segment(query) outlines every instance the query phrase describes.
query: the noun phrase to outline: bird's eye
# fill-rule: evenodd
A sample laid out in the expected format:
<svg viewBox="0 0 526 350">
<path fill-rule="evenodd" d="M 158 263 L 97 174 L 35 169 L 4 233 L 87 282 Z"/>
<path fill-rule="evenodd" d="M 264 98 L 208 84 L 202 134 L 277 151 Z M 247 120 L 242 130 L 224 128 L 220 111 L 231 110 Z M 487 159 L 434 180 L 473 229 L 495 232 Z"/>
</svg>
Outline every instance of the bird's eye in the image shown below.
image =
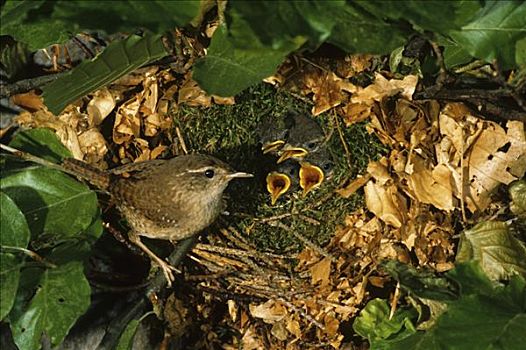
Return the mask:
<svg viewBox="0 0 526 350">
<path fill-rule="evenodd" d="M 313 142 L 308 142 L 306 145 L 306 147 L 309 151 L 314 149 L 316 146 L 317 145 Z"/>
<path fill-rule="evenodd" d="M 325 162 L 327 163 L 323 164 L 323 170 L 328 171 L 331 169 L 332 169 L 333 165 L 333 163 L 331 162 Z"/>
<path fill-rule="evenodd" d="M 214 170 L 210 169 L 207 169 L 204 173 L 204 175 L 208 178 L 213 178 L 215 174 Z"/>
</svg>

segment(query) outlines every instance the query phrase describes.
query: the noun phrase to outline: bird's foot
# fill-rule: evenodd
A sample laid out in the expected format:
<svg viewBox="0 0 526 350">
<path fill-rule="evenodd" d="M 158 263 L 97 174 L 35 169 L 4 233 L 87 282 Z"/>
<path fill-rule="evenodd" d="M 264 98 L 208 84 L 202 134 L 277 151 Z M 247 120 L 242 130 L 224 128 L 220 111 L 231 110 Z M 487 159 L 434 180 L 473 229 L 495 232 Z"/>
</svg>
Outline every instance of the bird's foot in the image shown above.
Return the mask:
<svg viewBox="0 0 526 350">
<path fill-rule="evenodd" d="M 175 279 L 174 274 L 174 272 L 178 273 L 182 272 L 165 261 L 159 258 L 157 259 L 159 260 L 155 259 L 155 263 L 159 266 L 163 273 L 167 281 L 168 287 L 172 287 L 172 283 Z"/>
</svg>

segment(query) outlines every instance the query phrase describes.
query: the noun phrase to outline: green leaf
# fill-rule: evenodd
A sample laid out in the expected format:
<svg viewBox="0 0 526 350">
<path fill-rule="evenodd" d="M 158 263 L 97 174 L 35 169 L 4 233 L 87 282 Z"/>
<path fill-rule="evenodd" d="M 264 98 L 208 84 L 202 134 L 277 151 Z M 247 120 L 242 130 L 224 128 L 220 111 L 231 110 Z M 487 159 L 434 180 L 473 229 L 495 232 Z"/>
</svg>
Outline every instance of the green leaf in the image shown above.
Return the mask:
<svg viewBox="0 0 526 350">
<path fill-rule="evenodd" d="M 394 260 L 381 262 L 381 265 L 392 277 L 398 281 L 403 289 L 412 293 L 421 298 L 437 300 L 450 300 L 458 298 L 458 286 L 453 284 L 447 278 L 438 276 L 433 270 L 421 269 L 418 270 L 411 266 Z"/>
<path fill-rule="evenodd" d="M 378 18 L 386 18 L 397 21 L 400 20 L 405 20 L 411 23 L 414 28 L 429 30 L 442 33 L 457 26 L 458 16 L 465 16 L 465 12 L 457 13 L 460 2 L 426 1 L 405 1 L 401 2 L 373 0 L 357 2 L 357 4 Z"/>
<path fill-rule="evenodd" d="M 226 28 L 220 26 L 215 32 L 210 45 L 207 56 L 197 61 L 194 67 L 193 77 L 203 89 L 210 94 L 214 94 L 222 96 L 231 96 L 273 74 L 288 53 L 297 48 L 305 41 L 300 37 L 297 42 L 283 48 L 274 50 L 267 47 L 262 46 L 258 48 L 246 49 L 240 49 L 235 47 L 233 42 L 227 36 Z"/>
<path fill-rule="evenodd" d="M 511 202 L 510 207 L 511 211 L 516 215 L 520 217 L 526 218 L 526 180 L 519 180 L 514 182 L 510 185 L 508 190 L 511 198 Z"/>
<path fill-rule="evenodd" d="M 357 333 L 368 338 L 373 349 L 426 350 L 453 349 L 500 349 L 505 350 L 522 349 L 526 339 L 526 281 L 518 275 L 514 275 L 506 286 L 491 282 L 475 261 L 467 264 L 460 264 L 446 274 L 457 281 L 461 288 L 461 295 L 459 299 L 452 301 L 446 301 L 447 310 L 440 315 L 432 327 L 425 332 L 411 332 L 410 319 L 406 320 L 404 332 L 395 333 L 399 328 L 393 326 L 392 330 L 384 325 L 387 319 L 388 309 L 387 303 L 383 300 L 377 301 L 371 307 L 367 306 L 358 317 L 353 326 Z"/>
<path fill-rule="evenodd" d="M 384 16 L 376 17 L 367 12 L 362 10 L 358 4 L 354 3 L 349 4 L 333 14 L 336 25 L 327 41 L 349 52 L 379 54 L 385 54 L 404 44 L 411 33 L 411 30 L 401 23 L 396 24 L 384 20 Z"/>
<path fill-rule="evenodd" d="M 17 1 L 8 0 L 2 12 L 1 35 L 11 35 L 19 41 L 27 43 L 35 50 L 56 43 L 61 43 L 68 39 L 72 33 L 89 30 L 102 30 L 109 33 L 124 32 L 133 32 L 141 28 L 145 28 L 158 33 L 177 26 L 185 25 L 198 15 L 201 5 L 200 1 L 180 0 L 176 2 L 156 0 L 144 1 L 132 0 L 124 1 L 76 1 L 66 0 L 39 2 L 34 2 L 33 0 Z"/>
<path fill-rule="evenodd" d="M 68 104 L 93 91 L 109 84 L 120 77 L 144 65 L 159 59 L 167 55 L 166 51 L 162 42 L 162 36 L 145 33 L 143 37 L 133 35 L 122 41 L 116 41 L 111 44 L 100 54 L 92 60 L 82 62 L 81 64 L 73 69 L 66 75 L 50 83 L 43 88 L 43 94 L 44 102 L 52 113 L 59 114 Z"/>
<path fill-rule="evenodd" d="M 516 55 L 515 59 L 518 65 L 521 67 L 525 68 L 526 66 L 526 38 L 522 38 L 516 42 Z"/>
<path fill-rule="evenodd" d="M 417 318 L 417 312 L 413 309 L 398 309 L 391 320 L 389 316 L 390 311 L 386 301 L 381 299 L 374 299 L 368 302 L 368 303 L 355 320 L 353 324 L 353 329 L 361 336 L 368 339 L 372 349 L 378 349 L 389 348 L 389 344 L 397 342 L 415 333 L 416 331 L 411 320 Z"/>
<path fill-rule="evenodd" d="M 516 42 L 526 37 L 526 3 L 517 1 L 488 1 L 471 22 L 467 23 L 459 30 L 450 31 L 450 36 L 464 49 L 473 56 L 488 62 L 497 59 L 503 68 L 510 68 L 517 65 L 516 56 Z"/>
<path fill-rule="evenodd" d="M 133 320 L 129 322 L 121 336 L 118 343 L 116 347 L 116 350 L 128 350 L 132 349 L 134 336 L 140 323 L 140 320 Z"/>
<path fill-rule="evenodd" d="M 506 223 L 488 221 L 479 224 L 468 230 L 464 231 L 461 235 L 460 243 L 456 258 L 456 262 L 478 261 L 486 274 L 493 280 L 509 279 L 511 275 L 518 273 L 526 278 L 526 249 L 522 243 L 511 234 Z"/>
<path fill-rule="evenodd" d="M 23 262 L 24 258 L 21 254 L 3 248 L 5 247 L 13 247 L 26 248 L 29 242 L 30 232 L 23 214 L 13 201 L 4 193 L 0 191 L 0 246 L 2 250 L 0 254 L 0 320 L 4 319 L 11 309 L 13 305 L 18 287 L 20 275 L 20 268 Z"/>
<path fill-rule="evenodd" d="M 17 149 L 53 162 L 60 162 L 63 158 L 72 157 L 71 153 L 60 141 L 56 134 L 52 130 L 43 128 L 24 130 L 17 133 L 9 144 L 12 147 Z"/>
<path fill-rule="evenodd" d="M 14 171 L 4 171 L 1 188 L 18 206 L 24 214 L 29 225 L 33 239 L 43 234 L 49 234 L 55 237 L 72 236 L 88 228 L 98 214 L 97 199 L 95 193 L 85 185 L 58 171 L 39 167 L 33 167 Z"/>
<path fill-rule="evenodd" d="M 468 289 L 463 285 L 463 294 L 459 300 L 450 304 L 447 311 L 439 318 L 433 335 L 437 344 L 442 344 L 442 348 L 454 345 L 458 348 L 485 349 L 521 349 L 526 341 L 526 283 L 524 279 L 515 274 L 507 286 L 495 285 L 489 290 L 485 281 L 479 290 L 472 288 Z M 475 280 L 472 276 L 476 273 L 474 269 L 468 268 L 457 269 L 456 278 L 461 283 L 467 280 Z M 484 276 L 480 269 L 478 274 Z M 470 291 L 471 293 L 464 293 L 464 291 Z"/>
<path fill-rule="evenodd" d="M 53 347 L 60 344 L 77 319 L 86 311 L 90 303 L 90 287 L 83 273 L 83 264 L 79 262 L 71 262 L 62 266 L 44 271 L 40 277 L 35 295 L 24 293 L 24 296 L 31 296 L 30 300 L 17 300 L 18 307 L 13 309 L 9 317 L 14 340 L 18 347 L 26 350 L 39 349 L 44 331 L 50 340 Z"/>
</svg>

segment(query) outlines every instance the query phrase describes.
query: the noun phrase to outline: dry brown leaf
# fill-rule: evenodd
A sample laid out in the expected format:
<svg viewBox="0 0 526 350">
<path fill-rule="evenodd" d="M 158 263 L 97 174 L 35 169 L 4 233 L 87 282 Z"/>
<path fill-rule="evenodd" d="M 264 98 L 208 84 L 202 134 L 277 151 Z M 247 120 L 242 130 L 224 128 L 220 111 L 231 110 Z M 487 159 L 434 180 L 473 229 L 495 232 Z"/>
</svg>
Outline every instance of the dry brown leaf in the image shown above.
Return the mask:
<svg viewBox="0 0 526 350">
<path fill-rule="evenodd" d="M 235 99 L 232 95 L 232 97 L 223 97 L 215 95 L 212 95 L 213 102 L 216 104 L 221 105 L 234 105 L 235 103 Z"/>
<path fill-rule="evenodd" d="M 431 170 L 423 167 L 420 167 L 409 176 L 407 178 L 409 186 L 416 198 L 421 202 L 431 204 L 440 209 L 450 211 L 455 208 L 455 203 L 453 197 L 454 186 L 451 171 L 445 164 L 440 164 Z"/>
<path fill-rule="evenodd" d="M 282 304 L 277 302 L 273 300 L 269 300 L 266 302 L 258 305 L 250 304 L 249 309 L 253 317 L 259 318 L 263 319 L 264 322 L 272 324 L 279 321 L 283 320 L 287 314 L 287 310 Z"/>
<path fill-rule="evenodd" d="M 178 104 L 184 103 L 190 106 L 196 106 L 210 107 L 212 104 L 212 97 L 206 94 L 206 92 L 199 87 L 196 81 L 193 80 L 189 74 L 188 74 L 185 81 L 178 91 Z"/>
<path fill-rule="evenodd" d="M 340 189 L 336 190 L 336 194 L 337 193 L 344 198 L 348 198 L 367 183 L 371 177 L 372 176 L 368 173 L 363 176 L 358 177 L 353 181 L 345 187 Z"/>
<path fill-rule="evenodd" d="M 473 212 L 476 207 L 480 210 L 485 209 L 490 202 L 490 194 L 501 184 L 508 184 L 518 179 L 523 177 L 526 169 L 526 158 L 523 157 L 526 153 L 526 143 L 524 129 L 524 124 L 518 121 L 508 121 L 506 125 L 507 130 L 492 122 L 485 122 L 486 125 L 480 135 L 473 144 L 469 156 L 469 176 L 467 180 L 471 185 L 471 194 L 473 198 L 467 201 L 469 209 Z M 513 169 L 518 172 L 515 175 L 510 173 L 508 169 Z"/>
<path fill-rule="evenodd" d="M 369 180 L 365 187 L 365 197 L 367 208 L 384 222 L 396 228 L 400 228 L 405 221 L 404 214 L 406 210 L 404 201 L 398 193 L 396 186 L 392 185 L 382 185 Z"/>
<path fill-rule="evenodd" d="M 490 197 L 493 191 L 501 184 L 507 184 L 523 176 L 526 169 L 526 143 L 523 123 L 516 121 L 509 121 L 504 129 L 494 122 L 481 120 L 473 116 L 469 110 L 463 104 L 453 103 L 445 107 L 439 117 L 439 123 L 442 139 L 435 149 L 437 159 L 452 170 L 452 177 L 458 190 L 455 194 L 460 198 L 463 194 L 468 209 L 472 212 L 484 210 L 490 203 Z M 461 188 L 466 188 L 463 193 Z"/>
<path fill-rule="evenodd" d="M 15 120 L 19 125 L 34 128 L 38 128 L 40 127 L 53 129 L 65 147 L 69 149 L 75 159 L 83 160 L 85 154 L 82 152 L 76 131 L 62 120 L 56 117 L 50 112 L 46 110 L 40 110 L 34 113 L 24 112 L 17 116 Z"/>
<path fill-rule="evenodd" d="M 34 91 L 32 91 L 25 93 L 17 94 L 10 97 L 10 101 L 14 104 L 31 112 L 34 112 L 40 110 L 47 110 L 47 108 L 44 104 L 41 96 L 36 94 Z"/>
<path fill-rule="evenodd" d="M 286 329 L 297 338 L 301 338 L 302 334 L 299 322 L 298 321 L 293 319 L 289 319 L 287 322 Z"/>
<path fill-rule="evenodd" d="M 112 112 L 116 105 L 115 100 L 113 96 L 107 88 L 102 89 L 97 91 L 87 105 L 86 109 L 88 116 L 88 122 L 90 127 L 99 126 L 105 118 Z"/>
<path fill-rule="evenodd" d="M 102 161 L 108 150 L 105 139 L 98 129 L 92 128 L 82 133 L 78 137 L 79 144 L 81 150 L 84 155 L 84 160 L 89 163 L 92 164 L 98 163 Z"/>
<path fill-rule="evenodd" d="M 331 268 L 331 258 L 325 258 L 315 264 L 310 268 L 311 276 L 311 284 L 314 285 L 321 281 L 320 286 L 323 288 L 329 284 Z"/>
<path fill-rule="evenodd" d="M 117 144 L 122 144 L 129 141 L 134 137 L 136 138 L 140 136 L 141 120 L 139 116 L 140 100 L 140 96 L 131 99 L 120 106 L 117 111 L 113 131 L 113 141 Z"/>
<path fill-rule="evenodd" d="M 341 108 L 341 115 L 343 116 L 346 126 L 350 126 L 356 123 L 362 122 L 370 117 L 372 113 L 372 105 L 363 103 L 349 103 Z"/>
<path fill-rule="evenodd" d="M 285 323 L 282 321 L 278 321 L 272 325 L 271 332 L 272 335 L 278 339 L 282 341 L 283 341 L 287 340 L 288 336 L 288 332 Z"/>
<path fill-rule="evenodd" d="M 341 84 L 342 79 L 331 72 L 321 71 L 319 70 L 312 74 L 306 75 L 304 83 L 310 91 L 314 93 L 313 99 L 315 104 L 312 110 L 312 114 L 316 116 L 330 109 L 339 105 L 347 97 L 342 93 Z"/>
<path fill-rule="evenodd" d="M 376 73 L 374 83 L 364 88 L 353 85 L 349 85 L 348 91 L 352 93 L 351 102 L 354 103 L 362 103 L 370 105 L 374 103 L 374 101 L 380 101 L 385 97 L 392 96 L 401 93 L 402 96 L 409 100 L 411 100 L 419 78 L 415 75 L 409 75 L 404 77 L 403 80 L 394 79 L 388 80 L 382 75 L 380 73 Z"/>
</svg>

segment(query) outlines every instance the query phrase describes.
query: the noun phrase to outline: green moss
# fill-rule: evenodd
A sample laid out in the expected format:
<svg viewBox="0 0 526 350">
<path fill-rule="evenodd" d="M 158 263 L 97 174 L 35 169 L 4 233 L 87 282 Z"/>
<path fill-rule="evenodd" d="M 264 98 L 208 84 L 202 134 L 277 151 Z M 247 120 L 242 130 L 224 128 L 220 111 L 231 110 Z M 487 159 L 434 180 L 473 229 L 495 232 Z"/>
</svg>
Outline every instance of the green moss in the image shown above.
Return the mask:
<svg viewBox="0 0 526 350">
<path fill-rule="evenodd" d="M 326 114 L 316 117 L 326 134 L 331 136 L 326 144 L 335 164 L 333 176 L 320 187 L 303 198 L 300 191 L 289 193 L 282 197 L 275 206 L 270 206 L 270 200 L 265 188 L 265 177 L 275 164 L 275 158 L 261 154 L 257 130 L 263 118 L 283 118 L 290 109 L 309 114 L 312 106 L 284 91 L 278 91 L 266 84 L 261 84 L 244 92 L 236 97 L 236 105 L 224 106 L 215 105 L 209 108 L 181 107 L 174 119 L 176 125 L 180 127 L 188 147 L 191 151 L 211 154 L 228 162 L 238 170 L 252 172 L 256 177 L 252 180 L 235 181 L 231 184 L 228 191 L 229 211 L 233 214 L 225 219 L 261 249 L 280 252 L 300 250 L 303 245 L 288 231 L 293 230 L 315 243 L 322 245 L 329 240 L 335 228 L 347 214 L 363 204 L 362 195 L 356 195 L 346 200 L 333 192 L 342 181 L 353 178 L 364 170 L 370 159 L 375 159 L 385 150 L 378 140 L 367 133 L 364 124 L 358 124 L 347 128 L 340 121 L 341 131 L 349 152 L 349 160 L 341 141 L 333 115 Z M 291 214 L 283 219 L 260 223 L 259 219 Z"/>
</svg>

